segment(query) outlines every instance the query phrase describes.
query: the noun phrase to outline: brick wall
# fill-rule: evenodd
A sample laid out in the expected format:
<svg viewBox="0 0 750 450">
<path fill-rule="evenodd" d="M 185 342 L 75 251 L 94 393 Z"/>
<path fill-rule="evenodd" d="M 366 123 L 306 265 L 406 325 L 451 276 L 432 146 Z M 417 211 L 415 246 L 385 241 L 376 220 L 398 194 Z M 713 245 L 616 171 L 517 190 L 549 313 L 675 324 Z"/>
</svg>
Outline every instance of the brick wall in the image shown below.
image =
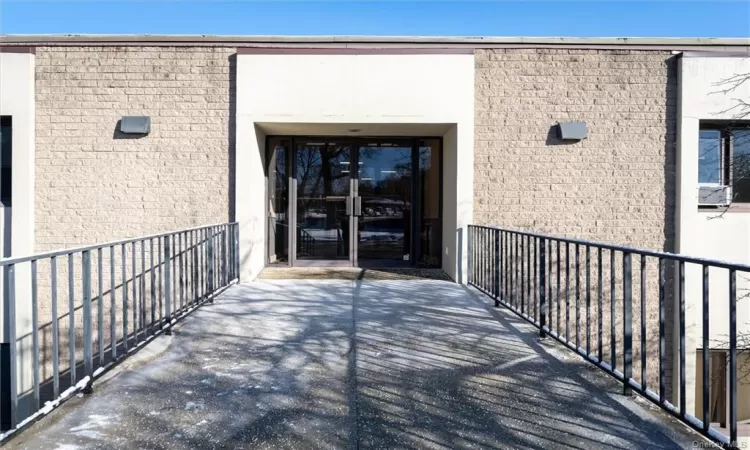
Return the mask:
<svg viewBox="0 0 750 450">
<path fill-rule="evenodd" d="M 230 58 L 234 49 L 215 48 L 103 47 L 38 47 L 36 54 L 36 251 L 42 251 L 147 234 L 210 223 L 225 222 L 229 217 L 229 191 L 230 103 L 234 97 L 230 78 Z M 116 124 L 122 115 L 150 115 L 153 130 L 147 137 L 132 139 L 115 135 Z"/>
<path fill-rule="evenodd" d="M 669 52 L 613 50 L 477 50 L 476 55 L 475 222 L 500 225 L 656 249 L 671 249 L 674 236 L 676 69 Z M 550 134 L 557 121 L 586 121 L 590 138 L 578 143 L 562 143 Z"/>
<path fill-rule="evenodd" d="M 474 220 L 479 223 L 626 245 L 648 249 L 673 251 L 674 242 L 676 97 L 677 93 L 676 65 L 670 52 L 657 51 L 603 50 L 508 49 L 504 50 L 477 50 L 476 55 L 475 191 Z M 636 257 L 633 261 L 634 374 L 640 375 L 640 353 L 645 350 L 650 361 L 647 376 L 652 389 L 657 390 L 658 332 L 658 275 L 655 261 L 649 261 L 646 274 L 647 347 L 640 349 L 639 261 Z M 558 141 L 553 126 L 559 121 L 585 121 L 589 131 L 589 139 L 571 143 Z M 617 254 L 615 289 L 618 368 L 622 368 L 622 256 Z M 609 325 L 610 274 L 609 253 L 603 255 L 603 282 L 604 358 L 609 354 Z M 585 300 L 585 256 L 581 247 L 580 259 L 581 288 L 576 290 L 574 277 L 569 281 L 570 317 L 575 317 L 574 302 L 576 293 Z M 672 379 L 671 283 L 667 282 L 667 379 Z M 553 254 L 553 274 L 559 263 L 563 268 L 562 290 L 563 308 L 566 291 L 564 276 L 565 248 L 559 261 Z M 575 275 L 575 248 L 571 247 L 570 277 Z M 596 253 L 593 249 L 592 277 L 597 280 Z M 553 303 L 551 312 L 556 324 L 557 308 Z M 556 279 L 551 279 L 553 292 L 557 291 Z M 598 312 L 593 304 L 591 314 L 594 319 Z M 598 291 L 594 285 L 591 296 L 595 299 Z"/>
<path fill-rule="evenodd" d="M 233 49 L 214 48 L 40 47 L 36 48 L 36 251 L 60 249 L 228 221 L 231 209 L 230 153 L 233 144 L 230 117 L 234 109 Z M 113 324 L 118 342 L 123 338 L 125 287 L 128 291 L 128 316 L 142 309 L 148 321 L 151 313 L 151 248 L 148 244 L 143 250 L 131 246 L 115 248 L 115 280 L 110 280 L 110 252 L 103 251 L 102 306 L 104 334 L 103 347 L 110 346 L 110 331 Z M 50 260 L 39 261 L 39 307 L 42 380 L 48 380 L 52 373 L 52 312 Z M 69 299 L 67 258 L 61 258 L 56 269 L 60 370 L 63 375 L 69 368 Z M 74 256 L 74 290 L 73 294 L 75 353 L 79 362 L 82 356 L 83 320 L 82 311 L 81 254 Z M 151 134 L 136 139 L 116 133 L 117 121 L 124 115 L 150 115 Z M 189 273 L 193 273 L 191 258 L 182 255 L 186 270 L 180 278 L 178 264 L 172 269 L 175 285 L 173 311 L 192 299 Z M 199 238 L 194 232 L 173 249 L 188 247 Z M 97 277 L 91 285 L 96 313 L 99 307 Z M 115 291 L 115 321 L 110 320 L 111 291 Z M 155 286 L 164 286 L 162 270 L 156 270 Z M 94 251 L 91 270 L 96 271 L 99 256 Z M 134 317 L 129 317 L 127 331 L 132 337 Z M 155 304 L 162 305 L 161 291 L 155 293 Z M 153 259 L 158 263 L 160 256 L 156 241 Z M 94 350 L 99 348 L 95 331 Z M 146 272 L 143 285 L 139 274 Z M 69 378 L 64 374 L 62 389 Z M 124 270 L 121 255 L 126 253 Z"/>
</svg>

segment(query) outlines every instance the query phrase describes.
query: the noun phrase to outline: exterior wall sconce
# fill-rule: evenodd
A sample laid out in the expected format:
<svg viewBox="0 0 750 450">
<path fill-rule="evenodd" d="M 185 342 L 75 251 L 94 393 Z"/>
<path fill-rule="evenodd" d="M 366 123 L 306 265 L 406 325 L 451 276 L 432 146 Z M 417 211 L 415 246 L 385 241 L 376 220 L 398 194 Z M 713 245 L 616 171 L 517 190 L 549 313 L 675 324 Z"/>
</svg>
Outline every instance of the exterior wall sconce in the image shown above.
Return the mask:
<svg viewBox="0 0 750 450">
<path fill-rule="evenodd" d="M 581 140 L 587 138 L 587 128 L 585 122 L 562 122 L 557 124 L 558 132 L 558 138 L 562 140 Z"/>
<path fill-rule="evenodd" d="M 150 116 L 123 116 L 120 121 L 119 128 L 120 133 L 127 134 L 132 134 L 145 135 L 150 133 L 150 124 L 151 126 Z"/>
</svg>

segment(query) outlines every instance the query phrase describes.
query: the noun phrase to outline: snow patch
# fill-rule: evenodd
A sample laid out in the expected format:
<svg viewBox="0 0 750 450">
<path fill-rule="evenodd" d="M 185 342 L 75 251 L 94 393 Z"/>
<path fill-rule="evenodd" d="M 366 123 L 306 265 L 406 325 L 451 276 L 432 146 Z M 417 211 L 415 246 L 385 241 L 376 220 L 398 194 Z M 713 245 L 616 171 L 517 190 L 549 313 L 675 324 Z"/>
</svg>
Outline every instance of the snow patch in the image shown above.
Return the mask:
<svg viewBox="0 0 750 450">
<path fill-rule="evenodd" d="M 88 417 L 88 421 L 75 427 L 70 428 L 70 432 L 77 436 L 84 437 L 91 439 L 100 439 L 102 436 L 98 429 L 109 425 L 111 421 L 111 416 L 93 414 Z"/>
</svg>

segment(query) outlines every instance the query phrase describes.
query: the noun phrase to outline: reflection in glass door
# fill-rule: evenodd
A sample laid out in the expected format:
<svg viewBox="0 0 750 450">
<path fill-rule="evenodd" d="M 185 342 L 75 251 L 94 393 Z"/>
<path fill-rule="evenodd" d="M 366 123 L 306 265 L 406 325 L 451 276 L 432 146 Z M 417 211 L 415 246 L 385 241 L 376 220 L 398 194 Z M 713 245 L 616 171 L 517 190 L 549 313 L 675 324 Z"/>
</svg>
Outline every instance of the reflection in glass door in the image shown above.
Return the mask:
<svg viewBox="0 0 750 450">
<path fill-rule="evenodd" d="M 350 260 L 350 214 L 347 207 L 350 203 L 352 153 L 350 145 L 321 142 L 297 142 L 295 155 L 296 183 L 296 259 L 301 260 Z"/>
<path fill-rule="evenodd" d="M 381 142 L 361 145 L 358 149 L 358 195 L 360 199 L 356 200 L 355 214 L 357 214 L 357 254 L 358 262 L 365 265 L 374 263 L 390 265 L 409 264 L 411 257 L 412 197 L 412 143 L 405 145 Z"/>
</svg>

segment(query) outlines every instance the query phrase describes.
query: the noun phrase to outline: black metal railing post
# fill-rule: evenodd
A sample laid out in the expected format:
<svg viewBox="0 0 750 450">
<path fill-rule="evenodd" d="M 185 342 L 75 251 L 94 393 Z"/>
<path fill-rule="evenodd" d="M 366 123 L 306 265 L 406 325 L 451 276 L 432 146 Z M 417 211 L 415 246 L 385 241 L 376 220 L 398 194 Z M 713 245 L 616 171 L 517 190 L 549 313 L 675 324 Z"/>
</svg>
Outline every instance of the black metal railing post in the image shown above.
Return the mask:
<svg viewBox="0 0 750 450">
<path fill-rule="evenodd" d="M 632 395 L 632 390 L 630 384 L 632 377 L 632 277 L 631 254 L 626 251 L 623 255 L 623 351 L 623 371 L 624 385 L 623 394 L 628 396 Z"/>
<path fill-rule="evenodd" d="M 687 410 L 686 389 L 686 345 L 685 336 L 686 332 L 685 309 L 685 266 L 682 260 L 679 264 L 679 288 L 678 292 L 679 298 L 679 406 L 680 416 L 684 418 Z"/>
<path fill-rule="evenodd" d="M 82 254 L 82 273 L 83 295 L 82 301 L 83 303 L 83 346 L 84 368 L 84 376 L 88 377 L 86 389 L 90 389 L 92 383 L 93 373 L 92 331 L 92 323 L 91 272 L 91 258 L 90 251 L 84 251 Z M 75 371 L 75 365 L 70 368 Z M 75 313 L 71 310 L 71 314 Z"/>
<path fill-rule="evenodd" d="M 738 438 L 738 415 L 737 368 L 737 346 L 736 305 L 737 301 L 736 286 L 736 270 L 731 269 L 729 273 L 729 361 L 728 369 L 729 373 L 729 425 L 730 433 L 729 440 L 731 446 L 739 447 Z"/>
<path fill-rule="evenodd" d="M 546 282 L 547 284 L 546 263 L 546 242 L 544 238 L 540 238 L 539 241 L 539 264 L 540 268 L 539 279 L 540 286 L 539 287 L 540 302 L 539 309 L 539 334 L 540 338 L 546 338 L 546 333 L 545 328 L 547 325 L 547 301 L 546 297 L 547 291 Z"/>
<path fill-rule="evenodd" d="M 170 237 L 166 237 L 164 241 L 164 260 L 165 264 L 164 268 L 165 284 L 164 296 L 165 310 L 165 318 L 164 320 L 166 329 L 165 334 L 170 336 L 171 332 L 172 303 L 171 305 L 172 297 L 172 286 L 171 253 L 171 241 Z"/>
<path fill-rule="evenodd" d="M 208 285 L 209 295 L 211 295 L 211 299 L 210 302 L 213 303 L 214 281 L 214 255 L 213 250 L 214 234 L 214 230 L 212 227 L 209 231 L 210 234 L 208 242 L 207 256 L 208 262 L 207 273 L 208 271 Z"/>
<path fill-rule="evenodd" d="M 659 347 L 658 351 L 659 365 L 659 403 L 664 404 L 666 400 L 666 368 L 664 362 L 666 355 L 666 349 L 665 322 L 666 318 L 665 305 L 665 263 L 664 258 L 659 258 L 658 268 L 659 278 Z"/>
<path fill-rule="evenodd" d="M 709 375 L 710 377 L 709 343 L 709 272 L 709 267 L 703 264 L 702 269 L 702 284 L 702 344 L 702 411 L 703 431 L 707 433 L 710 427 L 709 407 L 710 397 L 709 399 L 710 388 Z"/>
<path fill-rule="evenodd" d="M 493 292 L 495 308 L 500 306 L 500 293 L 499 288 L 500 266 L 501 262 L 500 257 L 500 237 L 499 230 L 493 230 L 494 249 L 494 253 Z"/>
<path fill-rule="evenodd" d="M 0 295 L 0 300 L 4 300 L 3 305 L 3 334 L 0 348 L 0 430 L 5 431 L 15 428 L 17 424 L 18 396 L 17 388 L 16 345 L 15 283 L 15 264 L 2 267 L 5 283 L 3 288 L 8 295 Z"/>
</svg>

